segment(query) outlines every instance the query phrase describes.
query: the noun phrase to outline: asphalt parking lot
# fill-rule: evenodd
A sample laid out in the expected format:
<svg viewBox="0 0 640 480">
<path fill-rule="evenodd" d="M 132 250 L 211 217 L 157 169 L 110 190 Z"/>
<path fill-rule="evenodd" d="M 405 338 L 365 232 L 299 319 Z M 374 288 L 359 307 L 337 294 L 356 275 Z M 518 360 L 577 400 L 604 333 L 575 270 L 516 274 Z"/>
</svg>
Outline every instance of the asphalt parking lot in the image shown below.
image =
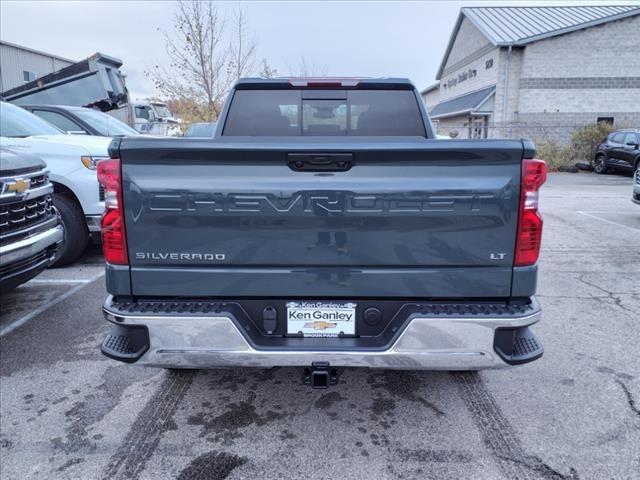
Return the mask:
<svg viewBox="0 0 640 480">
<path fill-rule="evenodd" d="M 640 207 L 630 202 L 632 178 L 628 176 L 581 174 L 554 174 L 543 189 L 541 198 L 545 227 L 538 291 L 544 310 L 543 321 L 534 328 L 546 348 L 542 360 L 517 368 L 477 373 L 402 372 L 349 369 L 343 372 L 339 384 L 328 390 L 313 390 L 301 384 L 299 369 L 227 370 L 175 373 L 120 364 L 101 356 L 98 346 L 107 327 L 99 310 L 105 294 L 99 248 L 91 248 L 79 263 L 66 269 L 50 270 L 3 298 L 0 322 L 1 382 L 0 476 L 4 479 L 65 479 L 380 478 L 631 479 L 640 478 Z"/>
</svg>

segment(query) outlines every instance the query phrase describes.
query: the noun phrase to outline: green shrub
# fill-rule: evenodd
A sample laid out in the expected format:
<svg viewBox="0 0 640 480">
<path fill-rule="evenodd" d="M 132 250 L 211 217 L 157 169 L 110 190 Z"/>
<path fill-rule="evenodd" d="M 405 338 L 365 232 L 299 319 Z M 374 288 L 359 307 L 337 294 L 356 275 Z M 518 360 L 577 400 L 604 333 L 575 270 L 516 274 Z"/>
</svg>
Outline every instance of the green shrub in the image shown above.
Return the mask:
<svg viewBox="0 0 640 480">
<path fill-rule="evenodd" d="M 600 123 L 587 125 L 574 129 L 571 135 L 571 140 L 568 145 L 564 146 L 554 140 L 550 139 L 546 136 L 535 141 L 536 149 L 538 157 L 545 160 L 550 171 L 557 171 L 560 167 L 567 166 L 573 166 L 579 162 L 584 162 L 591 163 L 596 146 L 604 140 L 615 128 L 608 123 L 600 122 Z"/>
<path fill-rule="evenodd" d="M 572 132 L 571 141 L 568 147 L 568 153 L 573 163 L 578 162 L 586 162 L 590 163 L 593 159 L 593 156 L 596 146 L 600 143 L 614 130 L 613 126 L 605 122 L 598 122 L 600 123 L 586 125 L 576 129 Z"/>
<path fill-rule="evenodd" d="M 551 171 L 557 171 L 559 167 L 572 165 L 575 163 L 571 158 L 569 154 L 569 147 L 563 147 L 558 143 L 552 140 L 541 140 L 535 143 L 537 157 L 546 161 L 548 169 Z"/>
</svg>

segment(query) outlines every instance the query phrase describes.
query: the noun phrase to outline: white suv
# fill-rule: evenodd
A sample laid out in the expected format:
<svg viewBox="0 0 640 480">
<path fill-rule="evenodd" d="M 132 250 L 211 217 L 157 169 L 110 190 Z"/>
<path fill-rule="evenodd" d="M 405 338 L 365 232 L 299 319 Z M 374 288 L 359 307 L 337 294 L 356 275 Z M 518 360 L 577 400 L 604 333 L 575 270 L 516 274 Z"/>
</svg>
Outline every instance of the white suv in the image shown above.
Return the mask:
<svg viewBox="0 0 640 480">
<path fill-rule="evenodd" d="M 100 231 L 100 219 L 104 209 L 104 199 L 96 177 L 96 166 L 99 161 L 108 157 L 107 149 L 111 139 L 107 137 L 76 135 L 68 135 L 36 116 L 17 106 L 2 102 L 0 106 L 0 146 L 36 155 L 45 161 L 50 172 L 49 177 L 54 186 L 54 204 L 60 213 L 65 230 L 65 243 L 54 266 L 63 266 L 74 262 L 84 251 L 88 243 L 89 235 Z"/>
</svg>

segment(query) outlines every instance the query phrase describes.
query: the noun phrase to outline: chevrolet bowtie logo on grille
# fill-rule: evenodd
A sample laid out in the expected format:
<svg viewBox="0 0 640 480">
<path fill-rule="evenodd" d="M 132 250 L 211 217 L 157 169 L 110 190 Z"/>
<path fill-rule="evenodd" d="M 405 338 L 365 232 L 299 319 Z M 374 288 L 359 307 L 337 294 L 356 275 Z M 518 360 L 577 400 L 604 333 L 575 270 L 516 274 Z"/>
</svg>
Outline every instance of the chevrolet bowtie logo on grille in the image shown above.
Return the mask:
<svg viewBox="0 0 640 480">
<path fill-rule="evenodd" d="M 4 192 L 19 193 L 24 193 L 30 188 L 31 179 L 17 178 L 12 181 L 6 182 L 4 186 Z"/>
</svg>

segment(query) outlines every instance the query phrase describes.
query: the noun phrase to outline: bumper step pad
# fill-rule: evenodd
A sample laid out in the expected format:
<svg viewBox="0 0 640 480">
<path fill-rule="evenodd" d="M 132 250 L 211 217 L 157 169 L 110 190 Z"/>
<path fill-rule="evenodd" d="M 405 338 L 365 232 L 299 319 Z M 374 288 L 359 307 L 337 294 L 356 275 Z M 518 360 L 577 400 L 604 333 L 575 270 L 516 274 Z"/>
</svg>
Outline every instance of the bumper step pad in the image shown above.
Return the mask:
<svg viewBox="0 0 640 480">
<path fill-rule="evenodd" d="M 140 359 L 145 352 L 149 349 L 149 337 L 146 327 L 138 326 L 114 326 L 104 339 L 101 348 L 102 353 L 106 356 L 113 359 L 128 363 L 132 363 Z"/>
<path fill-rule="evenodd" d="M 497 329 L 495 336 L 494 347 L 497 354 L 507 363 L 513 365 L 527 363 L 535 360 L 541 357 L 544 351 L 542 346 L 535 335 L 528 326 L 512 329 Z"/>
<path fill-rule="evenodd" d="M 192 315 L 196 316 L 221 314 L 239 305 L 242 301 L 216 302 L 183 300 L 179 301 L 164 301 L 142 300 L 133 302 L 129 301 L 119 301 L 112 299 L 104 305 L 112 314 L 133 315 Z M 515 304 L 495 303 L 458 303 L 441 302 L 437 303 L 406 303 L 404 307 L 411 308 L 413 313 L 418 313 L 430 316 L 488 316 L 492 317 L 501 316 L 509 317 L 525 315 L 535 312 L 537 305 L 530 303 Z"/>
</svg>

